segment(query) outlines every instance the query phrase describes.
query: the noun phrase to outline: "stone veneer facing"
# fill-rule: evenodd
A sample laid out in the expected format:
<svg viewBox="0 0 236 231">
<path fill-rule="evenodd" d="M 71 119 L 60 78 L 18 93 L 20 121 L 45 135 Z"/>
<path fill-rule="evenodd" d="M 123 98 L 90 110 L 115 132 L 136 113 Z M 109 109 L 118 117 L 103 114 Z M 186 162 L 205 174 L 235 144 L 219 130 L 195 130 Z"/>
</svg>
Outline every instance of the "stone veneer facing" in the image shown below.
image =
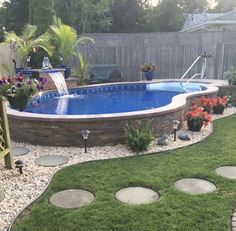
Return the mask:
<svg viewBox="0 0 236 231">
<path fill-rule="evenodd" d="M 172 103 L 164 107 L 160 108 L 128 113 L 107 114 L 103 116 L 90 115 L 86 116 L 62 116 L 42 115 L 20 112 L 9 109 L 8 114 L 11 136 L 14 141 L 31 143 L 36 145 L 61 146 L 77 146 L 82 147 L 84 144 L 81 134 L 81 129 L 86 129 L 90 130 L 90 133 L 88 141 L 88 146 L 95 146 L 114 145 L 123 142 L 124 130 L 125 126 L 128 121 L 136 119 L 145 120 L 152 120 L 154 134 L 158 137 L 164 133 L 169 134 L 173 132 L 172 121 L 176 119 L 182 122 L 186 111 L 191 105 L 191 101 L 203 95 L 207 95 L 209 97 L 215 97 L 218 90 L 215 86 L 211 89 L 203 92 L 189 93 L 185 95 L 181 94 L 174 97 Z M 112 86 L 116 87 L 116 84 L 107 84 Z"/>
</svg>

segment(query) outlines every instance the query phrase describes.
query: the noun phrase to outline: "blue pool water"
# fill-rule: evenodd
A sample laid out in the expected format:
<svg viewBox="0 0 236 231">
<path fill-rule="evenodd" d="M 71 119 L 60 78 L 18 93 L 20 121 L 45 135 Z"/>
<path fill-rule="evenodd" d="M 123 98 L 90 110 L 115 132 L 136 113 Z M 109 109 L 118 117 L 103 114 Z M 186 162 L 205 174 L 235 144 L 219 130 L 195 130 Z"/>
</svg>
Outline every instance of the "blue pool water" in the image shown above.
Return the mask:
<svg viewBox="0 0 236 231">
<path fill-rule="evenodd" d="M 179 94 L 187 92 L 200 91 L 202 90 L 199 84 L 189 84 L 182 87 L 178 82 L 174 83 L 145 84 L 141 83 L 131 84 L 109 85 L 105 86 L 81 88 L 69 90 L 69 95 L 60 97 L 57 92 L 51 92 L 43 94 L 40 98 L 34 98 L 27 107 L 25 111 L 33 113 L 46 114 L 73 115 L 102 114 L 137 111 L 158 108 L 171 103 L 173 97 Z"/>
</svg>

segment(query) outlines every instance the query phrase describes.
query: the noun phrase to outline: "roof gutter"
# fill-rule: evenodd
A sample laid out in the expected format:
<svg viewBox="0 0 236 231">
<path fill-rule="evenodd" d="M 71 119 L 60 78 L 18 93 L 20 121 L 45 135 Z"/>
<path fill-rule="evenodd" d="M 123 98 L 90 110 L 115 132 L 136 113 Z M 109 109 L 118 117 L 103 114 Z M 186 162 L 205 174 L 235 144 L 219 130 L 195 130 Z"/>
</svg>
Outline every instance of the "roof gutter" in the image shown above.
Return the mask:
<svg viewBox="0 0 236 231">
<path fill-rule="evenodd" d="M 208 25 L 215 25 L 213 24 L 219 25 L 223 25 L 228 24 L 232 25 L 236 24 L 236 21 L 230 20 L 209 20 L 211 21 L 206 21 L 202 23 L 189 28 L 184 29 L 179 32 L 190 32 L 194 31 L 199 28 L 200 30 L 200 28 L 204 28 Z"/>
</svg>

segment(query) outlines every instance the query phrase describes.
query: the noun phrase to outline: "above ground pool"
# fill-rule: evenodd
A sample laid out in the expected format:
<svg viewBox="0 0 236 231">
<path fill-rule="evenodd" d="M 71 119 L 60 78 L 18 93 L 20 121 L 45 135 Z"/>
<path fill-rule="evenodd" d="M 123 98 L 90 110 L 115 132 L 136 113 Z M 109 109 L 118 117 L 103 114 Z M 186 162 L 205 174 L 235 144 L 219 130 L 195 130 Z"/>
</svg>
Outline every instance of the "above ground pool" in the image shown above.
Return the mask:
<svg viewBox="0 0 236 231">
<path fill-rule="evenodd" d="M 52 91 L 46 92 L 39 98 L 34 98 L 27 107 L 25 111 L 18 111 L 8 108 L 8 115 L 11 138 L 15 141 L 29 143 L 37 145 L 62 146 L 80 146 L 84 146 L 84 141 L 80 132 L 85 129 L 90 131 L 88 141 L 88 147 L 93 146 L 101 146 L 118 144 L 124 142 L 124 130 L 127 124 L 135 120 L 147 121 L 151 122 L 153 133 L 157 137 L 165 133 L 169 134 L 173 132 L 173 120 L 178 120 L 182 123 L 184 120 L 184 115 L 190 106 L 192 101 L 203 95 L 209 97 L 217 97 L 218 88 L 210 84 L 198 83 L 193 83 L 189 84 L 183 83 L 162 81 L 164 82 L 147 82 L 125 83 L 111 83 L 78 87 L 69 89 L 69 95 L 62 96 L 60 97 L 57 91 Z"/>
<path fill-rule="evenodd" d="M 105 86 L 80 88 L 69 90 L 69 95 L 59 96 L 58 92 L 51 92 L 43 94 L 41 98 L 33 99 L 25 110 L 26 112 L 42 114 L 67 115 L 88 115 L 105 114 L 126 112 L 139 111 L 163 107 L 164 106 L 171 103 L 173 97 L 181 93 L 200 91 L 203 90 L 199 83 L 185 83 L 182 85 L 178 82 L 170 82 L 172 83 L 130 84 L 125 84 Z"/>
</svg>

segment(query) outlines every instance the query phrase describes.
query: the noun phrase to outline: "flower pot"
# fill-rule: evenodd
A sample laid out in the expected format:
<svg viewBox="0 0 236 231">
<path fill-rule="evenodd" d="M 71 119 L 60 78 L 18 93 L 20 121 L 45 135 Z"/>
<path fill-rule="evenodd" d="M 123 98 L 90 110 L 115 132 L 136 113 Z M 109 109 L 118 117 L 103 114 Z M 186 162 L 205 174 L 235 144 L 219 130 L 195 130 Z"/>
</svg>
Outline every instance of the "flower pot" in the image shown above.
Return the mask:
<svg viewBox="0 0 236 231">
<path fill-rule="evenodd" d="M 149 71 L 145 72 L 145 74 L 146 80 L 151 81 L 152 80 L 154 76 L 154 72 L 152 71 Z"/>
<path fill-rule="evenodd" d="M 64 72 L 64 78 L 66 79 L 70 77 L 71 71 L 71 67 L 70 67 L 66 65 L 60 65 L 59 68 L 61 68 L 65 69 Z"/>
<path fill-rule="evenodd" d="M 200 131 L 203 125 L 203 121 L 201 120 L 197 120 L 191 119 L 193 120 L 187 120 L 188 129 L 191 131 L 196 132 Z"/>
<path fill-rule="evenodd" d="M 7 96 L 7 98 L 11 107 L 11 108 L 21 111 L 25 110 L 24 109 L 27 105 L 29 100 L 29 96 L 27 95 L 22 95 L 18 96 Z"/>
<path fill-rule="evenodd" d="M 226 107 L 221 105 L 217 105 L 213 107 L 213 113 L 216 114 L 223 114 L 225 108 Z"/>
<path fill-rule="evenodd" d="M 212 110 L 211 107 L 207 106 L 203 106 L 204 112 L 207 112 L 208 114 L 212 114 Z"/>
<path fill-rule="evenodd" d="M 19 67 L 15 68 L 16 75 L 17 74 L 19 74 L 23 72 L 24 68 L 25 67 Z"/>
</svg>

